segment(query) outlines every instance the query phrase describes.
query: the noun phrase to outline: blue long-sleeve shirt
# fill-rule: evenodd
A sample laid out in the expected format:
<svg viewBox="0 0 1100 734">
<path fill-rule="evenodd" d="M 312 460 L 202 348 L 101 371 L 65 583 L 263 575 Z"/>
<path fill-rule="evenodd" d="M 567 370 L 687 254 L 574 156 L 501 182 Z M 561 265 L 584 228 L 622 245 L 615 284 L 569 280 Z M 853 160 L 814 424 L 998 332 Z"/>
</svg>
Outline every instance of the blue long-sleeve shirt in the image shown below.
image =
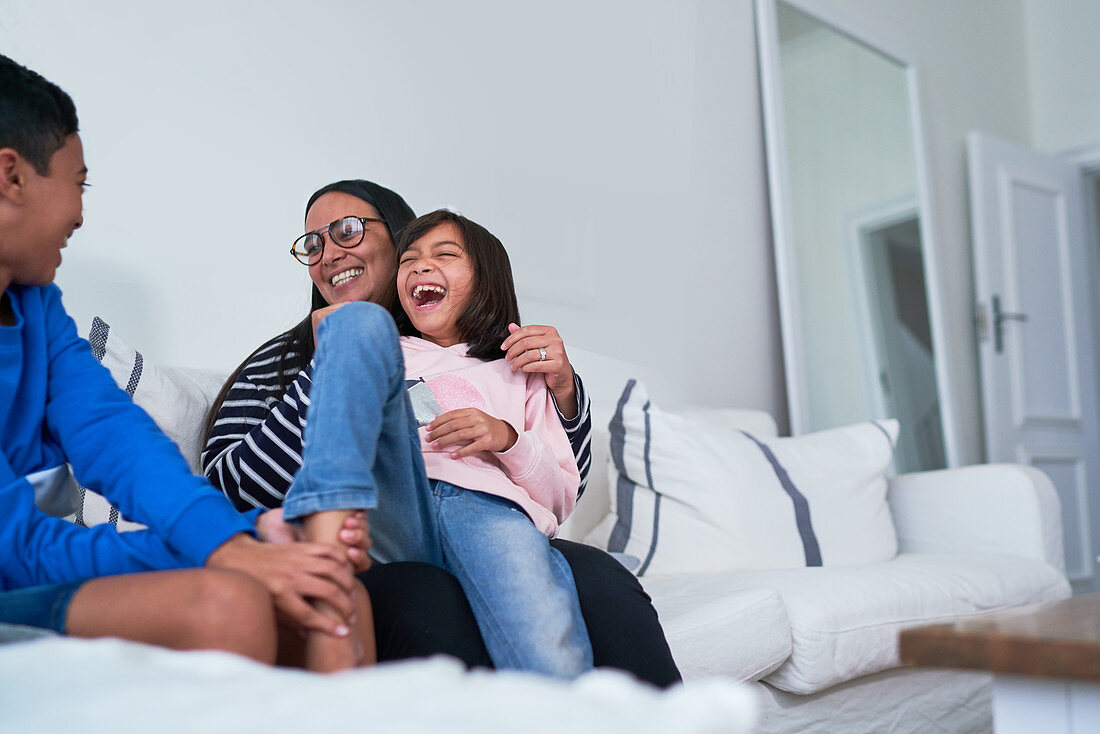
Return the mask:
<svg viewBox="0 0 1100 734">
<path fill-rule="evenodd" d="M 6 292 L 15 315 L 15 324 L 0 329 L 0 590 L 79 580 L 95 576 L 203 565 L 210 553 L 237 532 L 252 532 L 253 517 L 238 514 L 223 496 L 202 478 L 193 475 L 176 447 L 113 381 L 109 373 L 96 360 L 62 306 L 60 290 L 56 286 L 34 287 L 11 285 Z M 82 485 L 106 496 L 126 517 L 146 524 L 150 529 L 119 534 L 112 525 L 82 528 L 37 510 L 29 475 L 61 465 L 68 460 Z"/>
</svg>

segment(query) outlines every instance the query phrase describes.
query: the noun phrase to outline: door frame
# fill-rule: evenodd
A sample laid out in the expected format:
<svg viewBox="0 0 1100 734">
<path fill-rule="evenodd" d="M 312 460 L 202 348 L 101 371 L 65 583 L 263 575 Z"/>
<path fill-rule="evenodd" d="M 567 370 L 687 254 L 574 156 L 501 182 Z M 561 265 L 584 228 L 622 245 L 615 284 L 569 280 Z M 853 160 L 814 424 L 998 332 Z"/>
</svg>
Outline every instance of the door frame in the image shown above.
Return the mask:
<svg viewBox="0 0 1100 734">
<path fill-rule="evenodd" d="M 1100 206 L 1095 195 L 1100 185 L 1100 142 L 1092 145 L 1071 149 L 1055 156 L 1077 165 L 1082 176 L 1089 181 L 1083 206 L 1086 218 L 1086 229 L 1089 245 L 1087 249 L 1090 280 L 1093 284 L 1100 283 Z M 1093 324 L 1100 327 L 1100 288 L 1093 288 L 1091 303 L 1093 314 Z M 1097 339 L 1097 364 L 1100 365 L 1100 339 Z M 1095 560 L 1100 569 L 1100 554 Z"/>
<path fill-rule="evenodd" d="M 1100 190 L 1100 142 L 1073 148 L 1053 153 L 1054 157 L 1076 166 L 1080 175 L 1085 181 L 1082 208 L 1086 221 L 1085 228 L 1087 241 L 1086 252 L 1087 267 L 1089 271 L 1089 282 L 1095 284 L 1100 283 L 1100 203 L 1097 195 Z M 1092 547 L 1091 538 L 1085 538 L 1090 550 L 1093 576 L 1089 580 L 1094 586 L 1088 586 L 1083 580 L 1073 583 L 1075 593 L 1091 591 L 1100 587 L 1100 548 Z M 1089 297 L 1094 325 L 1100 325 L 1100 287 L 1092 287 Z M 1100 366 L 1100 337 L 1094 343 L 1096 364 Z M 1095 502 L 1100 498 L 1100 493 L 1096 497 L 1090 491 L 1088 500 Z M 1100 384 L 1095 387 L 1100 394 Z"/>
<path fill-rule="evenodd" d="M 875 287 L 871 273 L 871 255 L 867 250 L 875 245 L 868 239 L 868 232 L 881 229 L 904 221 L 915 219 L 920 223 L 920 202 L 915 194 L 881 202 L 849 216 L 845 225 L 849 264 L 858 291 L 856 296 L 860 336 L 867 358 L 862 366 L 865 371 L 869 402 L 875 407 L 878 419 L 888 417 L 889 411 L 880 382 L 880 374 L 884 369 L 880 347 L 876 336 L 878 329 L 872 309 L 872 303 L 878 303 L 878 295 L 871 292 Z"/>
</svg>

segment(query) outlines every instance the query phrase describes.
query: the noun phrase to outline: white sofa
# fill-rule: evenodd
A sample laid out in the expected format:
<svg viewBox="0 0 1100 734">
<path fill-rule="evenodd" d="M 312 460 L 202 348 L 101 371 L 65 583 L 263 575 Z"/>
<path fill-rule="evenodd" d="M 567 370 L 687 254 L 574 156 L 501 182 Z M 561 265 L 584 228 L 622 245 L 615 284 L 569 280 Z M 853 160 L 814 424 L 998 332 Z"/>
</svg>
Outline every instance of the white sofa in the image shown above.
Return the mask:
<svg viewBox="0 0 1100 734">
<path fill-rule="evenodd" d="M 760 706 L 760 732 L 978 732 L 991 730 L 990 679 L 979 674 L 897 668 L 897 633 L 902 628 L 1065 597 L 1071 592 L 1063 571 L 1060 515 L 1055 489 L 1042 473 L 1020 466 L 1002 464 L 898 476 L 889 480 L 888 503 L 897 530 L 899 554 L 891 560 L 867 565 L 645 576 L 641 579 L 661 617 L 671 648 L 690 690 L 705 678 L 748 682 Z M 640 368 L 579 350 L 570 350 L 592 396 L 595 431 L 593 469 L 587 493 L 561 532 L 567 538 L 582 540 L 607 512 L 609 495 L 605 467 L 608 455 L 607 421 L 627 377 L 642 377 L 675 404 L 676 385 Z M 210 401 L 220 381 L 209 375 L 179 375 L 146 364 L 135 397 L 196 462 L 203 401 Z M 757 436 L 776 432 L 772 417 L 757 411 L 701 409 L 692 413 L 750 428 Z M 112 337 L 103 360 L 123 385 L 133 376 L 133 362 L 125 346 Z M 85 515 L 96 513 L 89 503 Z"/>
<path fill-rule="evenodd" d="M 1071 593 L 1064 571 L 1060 509 L 1054 486 L 1042 472 L 1019 465 L 984 465 L 890 477 L 887 499 L 898 537 L 898 555 L 891 560 L 870 565 L 642 576 L 642 581 L 660 616 L 674 656 L 687 683 L 718 675 L 753 683 L 762 703 L 761 732 L 979 732 L 992 730 L 990 677 L 972 673 L 899 668 L 897 636 L 900 629 L 1066 597 Z M 592 395 L 595 427 L 593 471 L 587 493 L 561 533 L 571 539 L 584 540 L 609 510 L 607 424 L 626 378 L 641 376 L 676 403 L 676 384 L 630 365 L 576 350 L 574 360 Z M 693 408 L 680 413 L 742 427 L 757 435 L 775 435 L 775 424 L 769 415 L 756 411 Z"/>
</svg>

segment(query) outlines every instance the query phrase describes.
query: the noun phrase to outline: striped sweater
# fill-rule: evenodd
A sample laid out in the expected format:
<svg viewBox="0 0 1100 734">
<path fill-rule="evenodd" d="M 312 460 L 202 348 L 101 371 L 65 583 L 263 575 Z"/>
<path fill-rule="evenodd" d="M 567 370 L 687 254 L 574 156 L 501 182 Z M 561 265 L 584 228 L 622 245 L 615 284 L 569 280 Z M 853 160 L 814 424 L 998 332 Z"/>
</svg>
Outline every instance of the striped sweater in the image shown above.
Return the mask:
<svg viewBox="0 0 1100 734">
<path fill-rule="evenodd" d="M 263 345 L 234 377 L 234 382 L 219 410 L 201 457 L 204 474 L 242 511 L 258 507 L 279 508 L 302 462 L 302 437 L 307 418 L 312 380 L 313 362 L 296 375 L 286 372 L 287 387 L 284 393 L 279 386 L 279 355 L 287 337 L 281 334 Z M 573 419 L 560 418 L 568 436 L 580 473 L 579 497 L 585 488 L 591 461 L 591 422 L 589 401 L 579 377 L 575 376 L 578 412 Z"/>
</svg>

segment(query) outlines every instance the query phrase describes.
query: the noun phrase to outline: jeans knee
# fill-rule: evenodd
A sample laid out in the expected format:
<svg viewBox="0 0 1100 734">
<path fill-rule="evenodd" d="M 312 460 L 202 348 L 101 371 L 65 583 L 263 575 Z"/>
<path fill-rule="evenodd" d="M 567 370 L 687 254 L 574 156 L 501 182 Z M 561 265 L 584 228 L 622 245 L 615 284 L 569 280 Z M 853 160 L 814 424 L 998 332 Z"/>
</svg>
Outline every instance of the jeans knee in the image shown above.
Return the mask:
<svg viewBox="0 0 1100 734">
<path fill-rule="evenodd" d="M 374 303 L 357 301 L 343 306 L 324 318 L 320 324 L 318 339 L 338 337 L 342 340 L 357 338 L 363 338 L 375 346 L 385 340 L 396 342 L 398 337 L 395 324 L 392 317 L 386 309 Z"/>
<path fill-rule="evenodd" d="M 331 364 L 338 373 L 342 370 L 347 370 L 349 375 L 360 375 L 365 365 L 372 364 L 389 376 L 399 374 L 404 378 L 404 365 L 396 326 L 389 312 L 376 304 L 364 302 L 354 302 L 346 305 L 326 316 L 321 322 L 318 332 L 317 354 L 318 364 Z"/>
</svg>

